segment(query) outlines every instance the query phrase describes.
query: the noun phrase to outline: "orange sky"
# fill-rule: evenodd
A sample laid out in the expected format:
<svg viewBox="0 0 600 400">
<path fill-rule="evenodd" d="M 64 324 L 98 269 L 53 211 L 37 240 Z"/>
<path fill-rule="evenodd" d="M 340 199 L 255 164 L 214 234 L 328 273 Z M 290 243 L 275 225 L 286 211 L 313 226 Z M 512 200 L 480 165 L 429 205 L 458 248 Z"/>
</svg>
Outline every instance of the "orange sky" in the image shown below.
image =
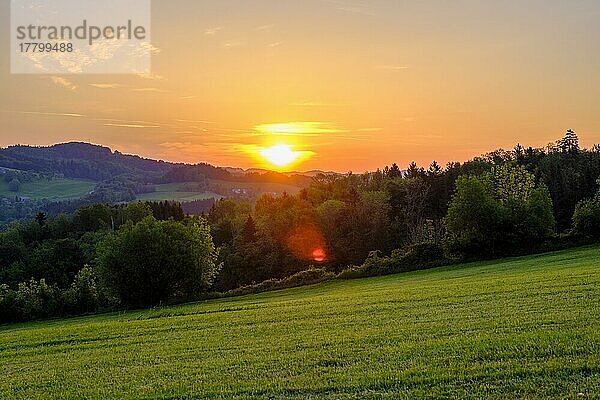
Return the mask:
<svg viewBox="0 0 600 400">
<path fill-rule="evenodd" d="M 285 143 L 300 155 L 292 168 L 300 170 L 317 169 L 360 172 L 396 162 L 403 166 L 414 160 L 420 163 L 461 161 L 499 147 L 509 148 L 518 142 L 539 147 L 559 138 L 568 127 L 578 132 L 584 147 L 600 142 L 600 74 L 599 34 L 600 4 L 596 1 L 431 1 L 275 0 L 205 1 L 153 1 L 152 39 L 159 52 L 153 56 L 152 75 L 70 75 L 54 76 L 10 75 L 8 61 L 8 36 L 0 44 L 4 56 L 0 71 L 0 147 L 12 144 L 49 144 L 70 140 L 90 141 L 126 152 L 172 161 L 207 162 L 223 166 L 262 167 L 261 148 Z M 0 5 L 3 26 L 9 22 L 9 1 Z"/>
</svg>

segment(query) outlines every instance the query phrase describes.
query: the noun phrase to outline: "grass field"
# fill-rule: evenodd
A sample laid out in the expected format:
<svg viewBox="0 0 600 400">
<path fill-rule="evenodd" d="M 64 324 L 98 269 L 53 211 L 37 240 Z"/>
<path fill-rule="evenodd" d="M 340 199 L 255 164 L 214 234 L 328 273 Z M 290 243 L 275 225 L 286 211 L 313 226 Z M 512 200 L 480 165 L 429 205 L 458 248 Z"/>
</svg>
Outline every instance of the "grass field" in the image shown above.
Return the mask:
<svg viewBox="0 0 600 400">
<path fill-rule="evenodd" d="M 210 181 L 212 185 L 218 185 L 228 191 L 238 188 L 244 188 L 252 191 L 258 195 L 258 196 L 264 193 L 272 193 L 283 194 L 284 192 L 288 194 L 297 194 L 301 189 L 300 187 L 286 184 L 278 183 L 256 182 L 237 182 L 218 180 L 212 179 Z"/>
<path fill-rule="evenodd" d="M 141 194 L 137 196 L 137 199 L 143 201 L 156 201 L 175 200 L 181 202 L 187 202 L 197 200 L 203 200 L 211 198 L 215 198 L 218 199 L 222 197 L 212 192 L 203 192 L 185 191 L 183 188 L 183 184 L 177 183 L 172 183 L 170 184 L 165 184 L 155 185 L 157 191 L 149 193 Z"/>
<path fill-rule="evenodd" d="M 600 247 L 559 252 L 546 255 L 472 264 L 385 277 L 348 281 L 336 281 L 314 286 L 160 309 L 0 327 L 0 397 L 21 399 L 50 398 L 182 398 L 363 399 L 468 398 L 522 399 L 555 398 L 587 399 L 600 397 Z"/>
<path fill-rule="evenodd" d="M 203 200 L 211 198 L 219 199 L 224 196 L 208 191 L 190 191 L 185 188 L 186 183 L 172 183 L 168 184 L 163 184 L 155 185 L 157 191 L 138 195 L 137 199 L 143 201 L 155 201 L 174 200 L 182 202 L 187 202 L 197 200 Z M 299 187 L 276 183 L 243 183 L 217 180 L 210 180 L 211 185 L 218 186 L 224 192 L 234 195 L 233 189 L 245 189 L 251 191 L 255 196 L 259 196 L 264 193 L 275 193 L 280 194 L 285 192 L 289 194 L 296 194 L 300 189 Z"/>
<path fill-rule="evenodd" d="M 0 197 L 12 197 L 16 196 L 27 197 L 34 199 L 41 199 L 60 200 L 80 198 L 90 193 L 94 188 L 96 183 L 84 180 L 68 179 L 54 179 L 52 180 L 37 180 L 30 182 L 25 182 L 21 184 L 21 188 L 19 192 L 12 192 L 8 190 L 8 185 L 4 180 L 0 180 Z"/>
</svg>

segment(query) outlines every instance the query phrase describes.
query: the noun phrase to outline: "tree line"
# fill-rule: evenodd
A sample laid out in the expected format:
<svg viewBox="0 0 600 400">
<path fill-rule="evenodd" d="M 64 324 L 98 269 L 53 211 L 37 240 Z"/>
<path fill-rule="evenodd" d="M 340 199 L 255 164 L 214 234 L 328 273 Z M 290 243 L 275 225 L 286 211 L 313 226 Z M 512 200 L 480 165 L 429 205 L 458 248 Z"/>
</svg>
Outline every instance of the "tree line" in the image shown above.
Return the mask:
<svg viewBox="0 0 600 400">
<path fill-rule="evenodd" d="M 111 205 L 97 204 L 82 207 L 73 214 L 49 218 L 40 212 L 35 220 L 13 224 L 0 234 L 0 321 L 15 321 L 131 307 L 141 307 L 195 300 L 216 292 L 244 293 L 314 282 L 321 279 L 362 277 L 421 269 L 460 261 L 523 254 L 600 240 L 600 146 L 581 150 L 576 134 L 569 130 L 564 138 L 545 148 L 524 148 L 518 144 L 512 151 L 498 150 L 464 163 L 450 163 L 443 168 L 434 162 L 426 169 L 413 163 L 404 171 L 394 164 L 381 170 L 364 174 L 320 175 L 296 195 L 264 195 L 255 202 L 226 199 L 214 203 L 208 213 L 194 216 L 187 215 L 178 203 L 170 202 Z"/>
</svg>

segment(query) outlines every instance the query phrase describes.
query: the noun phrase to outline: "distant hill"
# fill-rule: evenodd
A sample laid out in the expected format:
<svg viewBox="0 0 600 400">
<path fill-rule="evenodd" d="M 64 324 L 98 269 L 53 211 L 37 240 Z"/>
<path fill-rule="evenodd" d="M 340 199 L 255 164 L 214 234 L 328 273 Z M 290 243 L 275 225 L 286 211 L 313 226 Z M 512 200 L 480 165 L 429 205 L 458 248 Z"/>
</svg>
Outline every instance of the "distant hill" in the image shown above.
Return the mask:
<svg viewBox="0 0 600 400">
<path fill-rule="evenodd" d="M 193 164 L 175 163 L 143 158 L 139 156 L 124 154 L 104 146 L 80 142 L 70 142 L 45 147 L 21 145 L 0 148 L 0 198 L 7 207 L 5 211 L 0 213 L 0 223 L 30 216 L 40 209 L 53 213 L 68 212 L 83 204 L 96 203 L 115 203 L 139 200 L 171 200 L 194 203 L 193 210 L 203 210 L 210 206 L 212 201 L 225 197 L 241 198 L 252 200 L 265 193 L 277 194 L 294 193 L 309 185 L 314 174 L 290 173 L 285 174 L 261 169 L 244 170 L 232 168 L 223 168 L 204 163 Z"/>
<path fill-rule="evenodd" d="M 131 174 L 160 176 L 172 168 L 172 164 L 160 161 L 146 159 L 133 155 L 126 155 L 117 151 L 113 152 L 110 148 L 86 143 L 72 142 L 45 147 L 39 147 L 18 145 L 0 149 L 0 167 L 12 168 L 17 170 L 41 173 L 49 173 L 61 175 L 67 178 L 89 179 L 95 181 L 103 181 L 127 173 Z"/>
<path fill-rule="evenodd" d="M 159 201 L 171 200 L 181 202 L 186 212 L 193 213 L 204 212 L 220 198 L 233 198 L 253 200 L 265 193 L 275 194 L 294 193 L 309 185 L 313 175 L 295 173 L 285 174 L 264 170 L 240 170 L 215 166 L 206 163 L 190 164 L 166 162 L 121 153 L 104 146 L 80 142 L 70 142 L 45 147 L 39 146 L 15 145 L 0 150 L 0 226 L 19 219 L 32 218 L 40 211 L 53 215 L 72 212 L 83 204 L 104 203 L 120 203 L 138 200 Z"/>
<path fill-rule="evenodd" d="M 136 155 L 124 154 L 118 151 L 114 151 L 107 147 L 83 142 L 68 142 L 45 147 L 22 145 L 16 145 L 5 148 L 0 148 L 0 167 L 23 171 L 60 175 L 66 178 L 85 179 L 99 182 L 112 179 L 123 174 L 128 174 L 148 183 L 166 183 L 183 182 L 189 180 L 196 181 L 199 176 L 209 179 L 215 179 L 240 182 L 248 180 L 252 182 L 274 182 L 290 184 L 306 184 L 307 177 L 314 176 L 314 173 L 288 173 L 284 174 L 262 169 L 245 170 L 233 168 L 223 168 L 204 163 L 193 164 L 174 163 L 144 158 Z"/>
</svg>

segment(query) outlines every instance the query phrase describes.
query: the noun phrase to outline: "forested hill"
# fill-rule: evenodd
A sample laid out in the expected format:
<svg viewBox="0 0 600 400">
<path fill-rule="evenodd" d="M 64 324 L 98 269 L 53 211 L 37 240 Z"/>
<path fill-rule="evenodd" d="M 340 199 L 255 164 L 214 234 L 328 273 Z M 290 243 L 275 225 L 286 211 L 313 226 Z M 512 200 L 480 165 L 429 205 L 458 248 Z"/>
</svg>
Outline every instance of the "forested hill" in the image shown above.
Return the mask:
<svg viewBox="0 0 600 400">
<path fill-rule="evenodd" d="M 103 181 L 125 173 L 161 175 L 173 168 L 174 164 L 161 161 L 146 159 L 133 155 L 126 155 L 102 146 L 78 142 L 58 144 L 48 147 L 38 147 L 18 145 L 0 149 L 0 166 L 20 170 L 44 173 L 60 174 L 68 178 L 76 178 Z"/>
<path fill-rule="evenodd" d="M 70 213 L 85 204 L 104 203 L 113 204 L 137 200 L 164 201 L 177 201 L 186 204 L 187 212 L 194 213 L 206 211 L 219 198 L 230 197 L 254 200 L 264 193 L 295 193 L 310 184 L 312 177 L 299 174 L 283 174 L 266 171 L 232 171 L 205 163 L 192 164 L 174 163 L 143 158 L 135 155 L 127 155 L 103 146 L 79 142 L 71 142 L 45 147 L 18 145 L 0 149 L 0 201 L 3 206 L 0 210 L 0 227 L 18 219 L 31 218 L 41 211 L 51 215 Z"/>
<path fill-rule="evenodd" d="M 167 183 L 172 182 L 195 181 L 201 178 L 230 181 L 249 182 L 270 182 L 304 186 L 309 183 L 311 177 L 300 174 L 283 174 L 267 171 L 243 173 L 233 173 L 225 168 L 218 167 L 205 163 L 192 164 L 174 163 L 143 158 L 139 156 L 124 154 L 118 151 L 112 151 L 109 147 L 80 142 L 70 142 L 45 147 L 18 145 L 0 148 L 0 167 L 31 172 L 61 175 L 66 178 L 86 179 L 94 181 L 106 181 L 125 174 L 136 177 L 141 181 L 148 183 Z"/>
</svg>

